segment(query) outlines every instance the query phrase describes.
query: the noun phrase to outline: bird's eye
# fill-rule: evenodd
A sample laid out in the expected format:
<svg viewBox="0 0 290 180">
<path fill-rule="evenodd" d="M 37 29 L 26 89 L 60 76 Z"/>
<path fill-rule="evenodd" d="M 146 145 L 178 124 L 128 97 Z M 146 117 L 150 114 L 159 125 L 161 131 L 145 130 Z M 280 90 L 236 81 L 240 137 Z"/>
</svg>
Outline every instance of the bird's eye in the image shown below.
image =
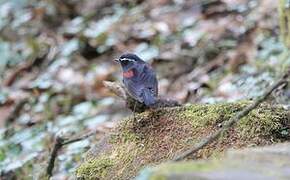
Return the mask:
<svg viewBox="0 0 290 180">
<path fill-rule="evenodd" d="M 155 90 L 153 88 L 149 88 L 149 90 L 152 92 L 150 93 L 154 93 Z"/>
<path fill-rule="evenodd" d="M 124 65 L 128 65 L 129 63 L 130 62 L 126 60 L 121 63 Z"/>
</svg>

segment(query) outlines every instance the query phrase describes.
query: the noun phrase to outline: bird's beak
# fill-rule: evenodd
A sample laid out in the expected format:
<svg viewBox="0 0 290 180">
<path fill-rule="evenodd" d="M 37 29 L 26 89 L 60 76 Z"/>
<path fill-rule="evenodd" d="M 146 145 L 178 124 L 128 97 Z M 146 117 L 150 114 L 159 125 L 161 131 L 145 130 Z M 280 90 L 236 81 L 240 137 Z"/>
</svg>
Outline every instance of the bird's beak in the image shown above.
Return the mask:
<svg viewBox="0 0 290 180">
<path fill-rule="evenodd" d="M 118 58 L 113 60 L 118 63 L 120 62 L 120 59 L 119 60 Z"/>
</svg>

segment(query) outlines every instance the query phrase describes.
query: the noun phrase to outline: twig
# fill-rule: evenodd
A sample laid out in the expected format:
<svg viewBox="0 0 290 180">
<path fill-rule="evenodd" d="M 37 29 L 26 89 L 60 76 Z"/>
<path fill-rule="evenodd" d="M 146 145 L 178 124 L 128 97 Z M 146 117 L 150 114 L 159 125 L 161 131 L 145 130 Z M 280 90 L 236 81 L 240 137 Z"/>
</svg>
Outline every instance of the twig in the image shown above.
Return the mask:
<svg viewBox="0 0 290 180">
<path fill-rule="evenodd" d="M 127 108 L 128 108 L 134 112 L 140 113 L 150 109 L 149 107 L 148 107 L 144 104 L 139 102 L 130 96 L 129 93 L 128 94 L 126 90 L 121 84 L 117 82 L 103 81 L 103 83 L 106 88 L 117 96 L 124 100 L 126 103 Z M 171 107 L 180 106 L 180 104 L 176 101 L 174 100 L 157 98 L 156 101 L 155 105 L 151 107 L 152 108 L 156 109 L 157 108 Z"/>
<path fill-rule="evenodd" d="M 5 120 L 5 125 L 8 126 L 8 124 L 14 121 L 19 115 L 21 111 L 24 106 L 29 100 L 28 98 L 25 98 L 17 102 L 14 108 L 9 115 Z"/>
<path fill-rule="evenodd" d="M 124 100 L 128 99 L 127 98 L 126 92 L 125 90 L 120 83 L 107 81 L 103 81 L 103 85 L 112 92 L 119 97 Z"/>
<path fill-rule="evenodd" d="M 35 58 L 24 63 L 18 66 L 15 71 L 10 74 L 3 82 L 3 85 L 6 86 L 10 86 L 16 81 L 18 76 L 23 73 L 23 72 L 28 71 L 34 67 L 39 65 L 45 60 L 47 53 L 45 53 L 39 56 L 40 57 L 35 57 Z"/>
<path fill-rule="evenodd" d="M 264 101 L 265 101 L 270 94 L 276 89 L 285 83 L 287 83 L 287 80 L 290 74 L 290 67 L 287 72 L 283 75 L 281 79 L 279 80 L 268 89 L 259 97 L 251 104 L 246 107 L 241 111 L 231 118 L 226 122 L 225 122 L 224 126 L 213 134 L 204 139 L 200 142 L 198 143 L 190 149 L 184 152 L 173 159 L 173 161 L 178 161 L 182 160 L 195 153 L 220 137 L 220 136 L 223 132 L 227 131 L 234 125 L 238 122 L 239 122 L 241 118 L 245 117 L 247 115 L 254 109 Z"/>
<path fill-rule="evenodd" d="M 92 133 L 89 133 L 85 135 L 78 138 L 73 139 L 69 140 L 63 142 L 62 145 L 67 145 L 75 142 L 80 141 L 89 137 L 95 134 L 95 132 L 90 132 Z"/>
<path fill-rule="evenodd" d="M 52 172 L 54 167 L 54 163 L 57 156 L 58 152 L 61 148 L 63 145 L 63 141 L 65 140 L 60 137 L 56 137 L 56 138 L 53 149 L 51 153 L 47 168 L 47 174 L 50 178 L 52 176 Z"/>
<path fill-rule="evenodd" d="M 54 146 L 49 159 L 47 169 L 46 171 L 49 178 L 50 176 L 51 178 L 54 167 L 55 161 L 55 160 L 58 154 L 58 151 L 65 145 L 67 145 L 75 142 L 80 141 L 89 137 L 96 133 L 93 132 L 91 132 L 83 136 L 76 138 L 68 140 L 65 140 L 64 138 L 57 136 L 55 141 Z"/>
</svg>

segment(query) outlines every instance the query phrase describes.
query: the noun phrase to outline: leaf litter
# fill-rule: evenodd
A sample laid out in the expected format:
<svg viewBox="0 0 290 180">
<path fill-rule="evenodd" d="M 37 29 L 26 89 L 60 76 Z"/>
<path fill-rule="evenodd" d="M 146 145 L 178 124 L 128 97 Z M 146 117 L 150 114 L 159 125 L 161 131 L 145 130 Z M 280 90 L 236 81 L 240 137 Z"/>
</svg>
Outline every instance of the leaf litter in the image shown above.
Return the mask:
<svg viewBox="0 0 290 180">
<path fill-rule="evenodd" d="M 280 59 L 285 47 L 279 42 L 276 6 L 271 1 L 243 0 L 236 1 L 228 0 L 201 1 L 169 0 L 130 1 L 122 0 L 116 2 L 94 0 L 70 1 L 2 0 L 0 4 L 0 77 L 1 81 L 0 102 L 0 171 L 2 177 L 30 177 L 31 172 L 35 177 L 42 177 L 45 169 L 48 155 L 52 148 L 52 142 L 56 135 L 68 137 L 81 135 L 90 130 L 96 131 L 96 135 L 63 148 L 58 157 L 53 177 L 65 179 L 72 175 L 87 150 L 109 131 L 117 121 L 130 114 L 121 100 L 115 97 L 102 85 L 102 80 L 121 81 L 120 69 L 112 60 L 124 52 L 133 52 L 152 64 L 157 71 L 160 87 L 160 96 L 176 99 L 184 103 L 211 103 L 249 99 L 258 96 L 273 80 L 285 62 Z M 19 116 L 11 123 L 5 122 L 18 101 L 24 97 L 29 99 L 20 110 Z M 288 104 L 283 95 L 281 102 Z"/>
</svg>

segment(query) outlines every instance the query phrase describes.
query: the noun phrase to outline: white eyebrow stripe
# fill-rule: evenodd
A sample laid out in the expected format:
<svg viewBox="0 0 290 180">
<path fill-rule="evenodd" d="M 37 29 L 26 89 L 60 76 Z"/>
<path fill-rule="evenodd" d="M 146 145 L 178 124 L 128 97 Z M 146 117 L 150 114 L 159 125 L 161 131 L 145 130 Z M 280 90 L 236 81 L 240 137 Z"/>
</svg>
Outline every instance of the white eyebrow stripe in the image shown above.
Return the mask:
<svg viewBox="0 0 290 180">
<path fill-rule="evenodd" d="M 129 61 L 134 62 L 135 60 L 130 59 L 126 58 L 123 58 L 119 60 L 122 61 Z"/>
</svg>

